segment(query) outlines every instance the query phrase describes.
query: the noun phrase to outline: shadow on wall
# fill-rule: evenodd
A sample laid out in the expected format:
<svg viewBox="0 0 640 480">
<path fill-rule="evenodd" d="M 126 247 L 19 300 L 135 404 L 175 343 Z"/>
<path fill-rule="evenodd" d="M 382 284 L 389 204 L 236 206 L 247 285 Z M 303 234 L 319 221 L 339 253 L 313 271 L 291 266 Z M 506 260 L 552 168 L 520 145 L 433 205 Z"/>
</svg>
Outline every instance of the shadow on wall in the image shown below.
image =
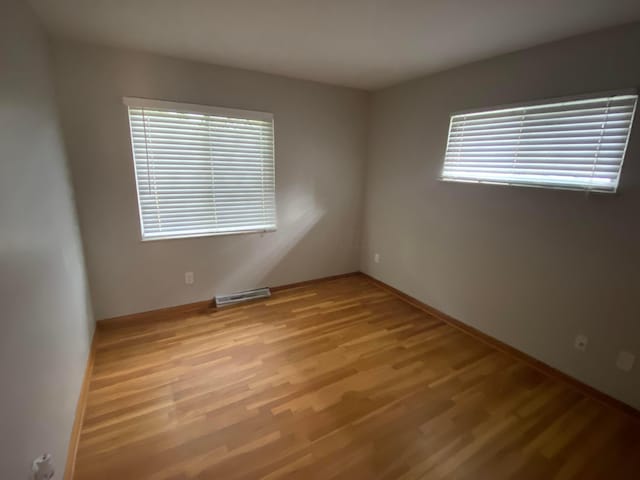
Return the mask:
<svg viewBox="0 0 640 480">
<path fill-rule="evenodd" d="M 3 459 L 33 457 L 47 449 L 54 455 L 58 466 L 64 465 L 64 449 L 70 434 L 71 422 L 75 411 L 78 393 L 86 365 L 85 360 L 93 331 L 90 299 L 82 275 L 72 275 L 77 266 L 63 251 L 36 244 L 18 246 L 14 245 L 0 252 L 0 304 L 2 308 L 2 334 L 0 338 L 0 378 L 4 387 L 1 403 L 0 424 L 4 437 L 12 440 L 3 444 Z"/>
</svg>

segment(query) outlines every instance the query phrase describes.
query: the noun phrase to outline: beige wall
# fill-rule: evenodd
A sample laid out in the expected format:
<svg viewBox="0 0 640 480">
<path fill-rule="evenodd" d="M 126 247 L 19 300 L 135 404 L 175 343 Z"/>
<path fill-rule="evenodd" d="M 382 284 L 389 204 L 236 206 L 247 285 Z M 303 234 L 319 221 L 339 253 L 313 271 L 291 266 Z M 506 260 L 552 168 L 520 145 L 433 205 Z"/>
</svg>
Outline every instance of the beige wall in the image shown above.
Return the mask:
<svg viewBox="0 0 640 480">
<path fill-rule="evenodd" d="M 33 459 L 45 452 L 53 453 L 58 478 L 62 478 L 70 434 L 94 325 L 90 310 L 79 234 L 57 116 L 54 107 L 44 33 L 22 0 L 5 0 L 0 18 L 0 302 L 1 309 L 0 360 L 0 476 L 4 479 L 27 479 Z"/>
<path fill-rule="evenodd" d="M 441 183 L 437 181 L 445 149 L 449 114 L 461 110 L 560 96 L 640 86 L 640 23 L 488 60 L 393 87 L 373 94 L 362 257 L 363 270 L 411 295 L 640 409 L 640 363 L 628 374 L 615 367 L 617 351 L 625 349 L 640 355 L 640 123 L 637 118 L 622 176 L 619 195 L 588 195 L 584 193 L 482 185 Z M 579 353 L 571 346 L 576 333 L 586 333 L 591 340 L 586 353 Z M 382 256 L 379 264 L 372 262 L 375 251 Z"/>
<path fill-rule="evenodd" d="M 95 314 L 98 319 L 208 299 L 215 294 L 289 283 L 357 270 L 359 266 L 360 229 L 366 138 L 367 95 L 363 92 L 148 54 L 59 40 L 54 42 L 55 70 L 65 136 L 69 152 L 86 254 Z M 140 242 L 138 213 L 126 107 L 121 103 L 124 95 L 273 112 L 275 121 L 277 232 L 146 242 Z M 195 284 L 189 287 L 183 283 L 186 270 L 195 272 Z"/>
</svg>

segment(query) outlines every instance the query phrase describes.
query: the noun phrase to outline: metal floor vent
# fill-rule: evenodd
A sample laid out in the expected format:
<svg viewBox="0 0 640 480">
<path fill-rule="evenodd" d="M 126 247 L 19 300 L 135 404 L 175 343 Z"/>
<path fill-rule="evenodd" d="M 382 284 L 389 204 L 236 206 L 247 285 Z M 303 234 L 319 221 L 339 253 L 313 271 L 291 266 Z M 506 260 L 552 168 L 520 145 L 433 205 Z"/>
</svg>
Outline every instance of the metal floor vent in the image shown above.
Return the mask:
<svg viewBox="0 0 640 480">
<path fill-rule="evenodd" d="M 216 307 L 220 307 L 234 304 L 250 300 L 261 298 L 266 298 L 271 296 L 270 288 L 260 288 L 258 289 L 250 290 L 242 292 L 232 294 L 228 295 L 218 295 L 214 297 L 215 305 Z"/>
</svg>

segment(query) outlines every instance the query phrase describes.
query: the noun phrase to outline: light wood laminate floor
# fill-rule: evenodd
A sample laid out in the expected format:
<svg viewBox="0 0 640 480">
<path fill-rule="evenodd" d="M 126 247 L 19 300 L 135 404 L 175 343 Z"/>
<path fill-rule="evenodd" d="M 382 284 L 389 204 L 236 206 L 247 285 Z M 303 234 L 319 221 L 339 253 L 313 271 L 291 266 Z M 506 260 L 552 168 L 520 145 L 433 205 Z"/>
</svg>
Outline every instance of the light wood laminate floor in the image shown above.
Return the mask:
<svg viewBox="0 0 640 480">
<path fill-rule="evenodd" d="M 361 275 L 276 292 L 271 299 L 177 320 L 100 328 L 76 466 L 76 480 L 209 479 L 492 479 L 640 479 L 640 425 L 630 417 L 599 402 L 411 306 Z"/>
</svg>

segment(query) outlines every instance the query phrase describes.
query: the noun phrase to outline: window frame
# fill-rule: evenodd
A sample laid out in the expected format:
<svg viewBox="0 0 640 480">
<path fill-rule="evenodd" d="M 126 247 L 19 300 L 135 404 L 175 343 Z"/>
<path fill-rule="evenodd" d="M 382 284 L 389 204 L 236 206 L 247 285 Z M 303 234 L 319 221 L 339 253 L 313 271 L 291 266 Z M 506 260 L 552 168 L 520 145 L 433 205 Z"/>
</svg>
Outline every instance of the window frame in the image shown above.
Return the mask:
<svg viewBox="0 0 640 480">
<path fill-rule="evenodd" d="M 449 115 L 449 125 L 447 131 L 447 138 L 441 168 L 438 177 L 438 182 L 457 184 L 481 184 L 516 188 L 520 187 L 548 190 L 576 191 L 589 194 L 594 193 L 598 194 L 613 195 L 619 194 L 624 163 L 636 118 L 640 96 L 638 90 L 634 88 L 614 90 L 560 97 L 547 98 L 531 101 L 527 101 L 455 111 Z M 629 126 L 629 132 L 622 153 L 616 188 L 611 190 L 564 185 L 555 185 L 535 183 L 517 183 L 475 179 L 464 180 L 444 177 L 444 168 L 449 147 L 453 118 L 457 116 L 479 113 L 486 113 L 505 110 L 556 104 L 611 97 L 617 96 L 636 96 L 634 107 L 632 111 Z"/>
<path fill-rule="evenodd" d="M 139 238 L 140 242 L 150 242 L 162 240 L 176 240 L 234 235 L 271 233 L 277 231 L 278 226 L 276 177 L 275 140 L 275 123 L 274 114 L 269 112 L 215 106 L 135 97 L 124 96 L 121 101 L 126 106 L 127 121 L 129 128 L 129 141 L 131 149 L 131 162 L 136 188 L 136 199 L 138 207 Z M 273 227 L 232 231 L 203 232 L 188 234 L 173 234 L 167 235 L 145 236 L 138 173 L 136 166 L 135 149 L 129 112 L 129 108 L 143 108 L 167 110 L 180 113 L 195 113 L 241 119 L 269 121 L 272 125 L 272 158 L 274 175 L 273 182 L 273 201 L 274 208 Z"/>
</svg>

